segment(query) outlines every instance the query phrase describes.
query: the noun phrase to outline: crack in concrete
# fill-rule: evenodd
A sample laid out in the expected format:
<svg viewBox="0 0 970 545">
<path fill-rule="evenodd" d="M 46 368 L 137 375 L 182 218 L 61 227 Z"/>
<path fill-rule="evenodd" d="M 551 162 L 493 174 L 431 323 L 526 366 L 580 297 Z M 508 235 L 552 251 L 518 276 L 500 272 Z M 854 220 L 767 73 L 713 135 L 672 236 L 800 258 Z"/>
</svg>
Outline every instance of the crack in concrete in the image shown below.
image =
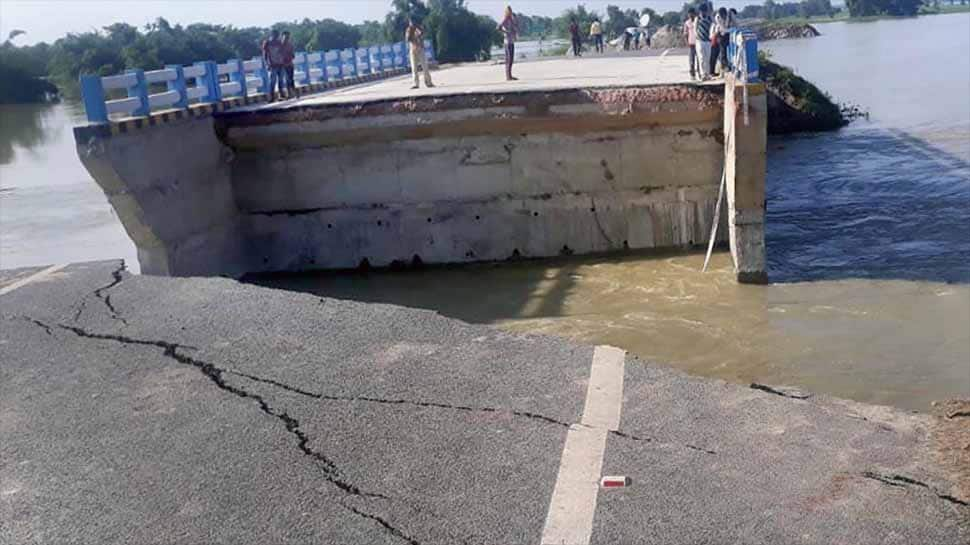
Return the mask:
<svg viewBox="0 0 970 545">
<path fill-rule="evenodd" d="M 365 492 L 353 485 L 342 480 L 339 475 L 339 471 L 335 463 L 323 454 L 309 447 L 309 438 L 300 428 L 300 422 L 283 411 L 275 409 L 260 395 L 229 384 L 224 379 L 225 370 L 207 362 L 193 358 L 179 351 L 189 347 L 175 343 L 164 341 L 137 339 L 120 335 L 100 334 L 90 332 L 78 327 L 59 324 L 57 326 L 82 338 L 105 340 L 121 343 L 162 348 L 165 356 L 182 364 L 191 366 L 196 368 L 220 389 L 244 399 L 250 399 L 257 402 L 263 412 L 283 422 L 287 431 L 297 437 L 300 450 L 306 455 L 322 463 L 326 479 L 346 493 L 356 496 L 384 499 L 390 499 L 382 494 Z"/>
<path fill-rule="evenodd" d="M 877 473 L 872 471 L 865 471 L 861 475 L 865 478 L 877 481 L 885 485 L 907 489 L 911 486 L 917 486 L 925 489 L 939 498 L 945 501 L 958 505 L 966 507 L 970 507 L 970 502 L 964 501 L 948 494 L 941 493 L 926 483 L 912 478 L 897 474 L 890 475 Z"/>
<path fill-rule="evenodd" d="M 591 196 L 591 208 L 595 224 L 602 238 L 607 241 L 609 247 L 612 248 L 614 247 L 614 243 L 607 233 L 602 225 L 596 205 L 595 198 Z"/>
<path fill-rule="evenodd" d="M 359 401 L 363 402 L 390 405 L 402 405 L 453 410 L 468 412 L 505 413 L 516 416 L 540 421 L 544 423 L 556 425 L 568 428 L 571 424 L 543 415 L 527 411 L 515 410 L 508 410 L 492 407 L 476 407 L 425 401 L 418 401 L 403 399 L 392 399 L 363 396 L 338 396 L 307 391 L 281 382 L 237 371 L 226 370 L 226 373 L 231 374 L 257 382 L 268 384 L 299 395 L 319 400 L 349 402 Z"/>
<path fill-rule="evenodd" d="M 762 391 L 783 397 L 794 399 L 803 400 L 811 397 L 811 394 L 792 389 L 777 388 L 757 383 L 750 383 L 749 388 Z"/>
<path fill-rule="evenodd" d="M 46 324 L 28 316 L 21 316 L 20 318 L 25 321 L 32 323 L 44 329 L 47 334 L 53 336 L 52 328 Z"/>
<path fill-rule="evenodd" d="M 112 281 L 107 285 L 97 288 L 93 291 L 93 295 L 100 300 L 108 308 L 110 317 L 115 320 L 120 321 L 127 327 L 128 323 L 119 313 L 111 301 L 111 295 L 105 293 L 120 284 L 125 278 L 121 275 L 126 269 L 126 263 L 122 260 L 119 267 L 112 271 Z M 83 297 L 73 317 L 74 323 L 78 322 L 86 307 L 87 297 Z"/>
<path fill-rule="evenodd" d="M 274 380 L 260 377 L 239 371 L 225 370 L 226 373 L 273 386 L 298 395 L 318 400 L 348 402 L 356 401 L 388 405 L 403 405 L 461 411 L 465 412 L 504 413 L 539 421 L 546 424 L 550 424 L 568 428 L 573 424 L 540 414 L 528 411 L 502 409 L 493 407 L 476 407 L 425 401 L 418 401 L 402 399 L 390 399 L 365 396 L 336 396 L 309 391 Z M 656 442 L 654 438 L 643 437 L 616 430 L 609 430 L 609 434 L 624 439 L 642 442 Z M 714 455 L 718 452 L 689 444 L 682 444 L 686 448 Z M 593 427 L 578 422 L 576 425 L 588 428 Z"/>
<path fill-rule="evenodd" d="M 618 430 L 610 430 L 609 434 L 625 439 L 641 442 L 656 442 L 660 445 L 674 445 L 671 443 L 660 443 L 654 438 L 637 436 L 626 432 L 622 432 Z M 716 455 L 718 452 L 687 443 L 684 443 L 679 445 L 685 448 L 701 452 L 712 455 Z"/>
<path fill-rule="evenodd" d="M 228 384 L 223 376 L 227 371 L 207 362 L 195 359 L 178 351 L 187 347 L 174 342 L 138 339 L 124 336 L 93 333 L 79 327 L 58 324 L 57 327 L 70 332 L 81 338 L 112 341 L 120 343 L 161 348 L 165 356 L 182 364 L 191 366 L 196 368 L 220 389 L 241 398 L 255 401 L 262 412 L 279 420 L 283 423 L 287 431 L 298 439 L 298 447 L 304 454 L 320 463 L 326 480 L 339 489 L 351 496 L 369 499 L 392 500 L 387 496 L 379 493 L 367 492 L 343 479 L 335 463 L 324 455 L 310 447 L 308 435 L 300 429 L 300 422 L 284 411 L 272 407 L 262 396 Z M 393 535 L 412 544 L 418 544 L 417 541 L 379 517 L 367 513 L 359 509 L 348 507 L 349 510 L 362 517 L 376 522 Z M 27 317 L 29 321 L 48 331 L 52 330 L 51 326 L 41 321 Z"/>
<path fill-rule="evenodd" d="M 252 399 L 258 403 L 261 411 L 283 422 L 287 431 L 298 438 L 298 447 L 306 455 L 323 464 L 324 477 L 329 482 L 352 497 L 390 501 L 398 501 L 383 494 L 363 491 L 358 487 L 343 480 L 335 463 L 323 454 L 309 448 L 309 438 L 300 428 L 300 422 L 284 411 L 280 411 L 272 407 L 262 396 L 237 387 L 232 386 L 225 382 L 223 375 L 229 374 L 268 384 L 273 384 L 307 396 L 313 394 L 274 381 L 220 368 L 210 363 L 195 359 L 179 352 L 179 350 L 199 350 L 195 347 L 164 341 L 137 339 L 124 336 L 93 333 L 78 327 L 58 324 L 56 326 L 83 338 L 114 341 L 123 344 L 132 344 L 162 348 L 164 355 L 182 364 L 195 367 L 219 388 L 245 399 Z M 376 522 L 394 536 L 409 543 L 419 545 L 418 541 L 379 517 L 347 505 L 342 502 L 337 503 L 359 516 Z M 52 327 L 38 320 L 25 316 L 24 319 L 44 329 L 51 335 Z M 422 509 L 409 504 L 410 509 L 420 513 Z M 447 533 L 464 543 L 469 543 L 466 539 Z"/>
<path fill-rule="evenodd" d="M 420 545 L 420 542 L 400 530 L 381 517 L 368 513 L 362 511 L 352 506 L 350 506 L 342 502 L 338 503 L 345 509 L 361 517 L 372 520 L 381 526 L 392 535 L 406 542 L 411 545 Z"/>
</svg>

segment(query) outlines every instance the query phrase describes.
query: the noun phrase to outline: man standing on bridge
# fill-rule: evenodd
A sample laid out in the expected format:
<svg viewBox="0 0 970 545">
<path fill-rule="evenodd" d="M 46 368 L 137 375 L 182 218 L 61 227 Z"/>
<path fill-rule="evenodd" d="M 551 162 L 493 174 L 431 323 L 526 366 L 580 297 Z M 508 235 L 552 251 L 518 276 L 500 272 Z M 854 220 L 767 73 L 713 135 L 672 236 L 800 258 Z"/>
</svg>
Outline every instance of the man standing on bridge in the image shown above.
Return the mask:
<svg viewBox="0 0 970 545">
<path fill-rule="evenodd" d="M 294 97 L 296 93 L 295 82 L 294 76 L 295 72 L 294 62 L 295 58 L 295 50 L 289 30 L 282 33 L 282 43 L 284 59 L 285 63 L 284 68 L 286 75 L 286 85 L 288 98 Z"/>
<path fill-rule="evenodd" d="M 269 72 L 269 86 L 268 93 L 270 102 L 275 100 L 274 94 L 278 85 L 280 99 L 285 95 L 286 78 L 284 47 L 280 39 L 279 30 L 271 30 L 270 39 L 263 42 L 262 46 L 263 60 Z"/>
<path fill-rule="evenodd" d="M 427 62 L 424 46 L 424 30 L 420 24 L 409 18 L 405 36 L 406 40 L 409 44 L 410 60 L 414 82 L 412 89 L 418 89 L 420 85 L 419 70 L 423 68 L 424 74 L 425 85 L 428 89 L 434 87 Z"/>
<path fill-rule="evenodd" d="M 512 74 L 512 69 L 515 57 L 515 43 L 517 39 L 519 29 L 516 17 L 511 7 L 507 5 L 503 20 L 497 28 L 504 35 L 505 51 L 505 59 L 506 77 L 507 81 L 513 81 L 518 80 Z"/>
</svg>

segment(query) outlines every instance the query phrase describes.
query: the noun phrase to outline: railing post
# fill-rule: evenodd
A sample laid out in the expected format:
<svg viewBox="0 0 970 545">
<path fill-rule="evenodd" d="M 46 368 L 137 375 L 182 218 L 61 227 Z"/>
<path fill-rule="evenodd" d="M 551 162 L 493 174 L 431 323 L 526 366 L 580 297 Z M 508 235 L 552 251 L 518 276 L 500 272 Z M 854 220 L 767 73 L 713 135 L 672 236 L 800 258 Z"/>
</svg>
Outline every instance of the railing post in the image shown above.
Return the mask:
<svg viewBox="0 0 970 545">
<path fill-rule="evenodd" d="M 107 123 L 108 117 L 101 77 L 97 75 L 81 75 L 80 80 L 80 88 L 85 109 L 88 121 L 94 123 Z"/>
<path fill-rule="evenodd" d="M 148 98 L 148 94 L 147 83 L 144 75 L 144 71 L 140 69 L 135 69 L 127 72 L 134 75 L 136 79 L 135 85 L 127 87 L 128 98 L 138 98 L 140 106 L 131 112 L 131 116 L 148 116 L 150 113 L 150 106 Z"/>
<path fill-rule="evenodd" d="M 236 59 L 231 59 L 227 61 L 227 63 L 236 66 L 236 72 L 230 74 L 230 80 L 240 84 L 240 96 L 244 98 L 248 95 L 248 89 L 247 80 L 244 63 L 242 60 Z"/>
<path fill-rule="evenodd" d="M 258 57 L 254 57 L 254 60 L 259 61 L 259 67 L 254 71 L 260 79 L 261 83 L 258 89 L 259 93 L 267 94 L 269 91 L 270 79 L 264 58 Z"/>
<path fill-rule="evenodd" d="M 320 58 L 316 63 L 321 71 L 320 81 L 327 82 L 326 65 L 325 52 L 319 52 Z"/>
<path fill-rule="evenodd" d="M 349 77 L 357 76 L 356 69 L 356 62 L 354 56 L 354 50 L 349 48 L 341 51 L 341 65 L 348 68 L 345 75 Z"/>
<path fill-rule="evenodd" d="M 184 75 L 184 68 L 180 65 L 169 65 L 165 68 L 173 70 L 176 72 L 176 78 L 166 82 L 168 91 L 175 91 L 179 93 L 179 100 L 173 104 L 171 108 L 183 109 L 188 107 L 187 87 Z"/>
<path fill-rule="evenodd" d="M 311 70 L 312 66 L 309 60 L 309 53 L 303 51 L 301 64 L 304 73 L 303 84 L 308 86 L 312 83 Z"/>
<path fill-rule="evenodd" d="M 371 73 L 370 66 L 370 61 L 369 54 L 367 48 L 360 50 L 355 50 L 355 57 L 357 64 L 357 69 L 358 75 Z"/>
<path fill-rule="evenodd" d="M 379 46 L 372 46 L 368 48 L 368 55 L 370 70 L 372 74 L 378 73 L 381 71 L 381 67 L 380 50 Z"/>
<path fill-rule="evenodd" d="M 219 82 L 218 71 L 218 67 L 216 63 L 212 61 L 201 61 L 194 64 L 201 67 L 206 71 L 202 77 L 207 91 L 206 96 L 200 102 L 211 104 L 221 102 L 221 88 Z"/>
</svg>

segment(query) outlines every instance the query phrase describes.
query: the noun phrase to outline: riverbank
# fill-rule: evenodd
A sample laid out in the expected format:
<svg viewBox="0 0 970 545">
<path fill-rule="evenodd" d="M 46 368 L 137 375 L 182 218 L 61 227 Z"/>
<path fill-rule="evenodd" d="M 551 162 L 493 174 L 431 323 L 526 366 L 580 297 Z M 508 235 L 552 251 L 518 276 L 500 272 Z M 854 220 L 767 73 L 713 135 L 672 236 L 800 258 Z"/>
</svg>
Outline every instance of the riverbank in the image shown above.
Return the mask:
<svg viewBox="0 0 970 545">
<path fill-rule="evenodd" d="M 421 543 L 539 543 L 549 529 L 559 486 L 570 481 L 573 454 L 591 460 L 571 494 L 585 498 L 589 543 L 785 542 L 792 534 L 818 544 L 851 537 L 854 543 L 908 542 L 958 545 L 970 538 L 970 494 L 958 485 L 968 469 L 943 465 L 949 440 L 970 426 L 970 418 L 917 414 L 826 397 L 802 390 L 762 384 L 738 385 L 687 376 L 607 347 L 584 345 L 546 336 L 512 334 L 400 306 L 359 303 L 246 285 L 225 279 L 179 279 L 128 275 L 118 262 L 74 264 L 8 292 L 13 274 L 22 282 L 37 271 L 0 272 L 3 322 L 0 449 L 5 519 L 0 541 L 263 543 L 273 541 L 372 543 L 393 539 Z M 601 474 L 628 477 L 624 488 L 596 490 Z M 605 402 L 613 411 L 606 420 L 588 409 Z M 603 443 L 595 450 L 576 433 L 596 435 Z M 737 523 L 769 511 L 754 524 Z"/>
</svg>

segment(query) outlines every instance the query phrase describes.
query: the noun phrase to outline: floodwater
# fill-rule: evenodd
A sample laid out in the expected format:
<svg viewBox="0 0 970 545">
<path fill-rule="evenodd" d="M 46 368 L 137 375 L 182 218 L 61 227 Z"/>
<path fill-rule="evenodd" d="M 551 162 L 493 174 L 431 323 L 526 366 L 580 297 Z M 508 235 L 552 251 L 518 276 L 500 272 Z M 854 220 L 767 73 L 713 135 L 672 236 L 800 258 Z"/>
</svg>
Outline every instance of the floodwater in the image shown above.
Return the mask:
<svg viewBox="0 0 970 545">
<path fill-rule="evenodd" d="M 970 67 L 954 53 L 970 49 L 970 15 L 961 14 L 902 20 L 818 25 L 822 38 L 765 43 L 777 61 L 788 64 L 840 100 L 857 104 L 871 112 L 871 117 L 837 133 L 772 139 L 769 150 L 767 242 L 771 287 L 737 286 L 726 253 L 715 254 L 712 271 L 700 273 L 703 256 L 678 254 L 577 259 L 361 275 L 309 275 L 263 279 L 261 283 L 330 296 L 427 308 L 470 322 L 494 324 L 512 331 L 559 335 L 587 342 L 617 345 L 644 359 L 698 374 L 735 381 L 786 384 L 858 400 L 925 411 L 932 400 L 970 396 Z M 69 105 L 0 107 L 0 268 L 121 257 L 136 268 L 135 251 L 100 191 L 77 160 L 71 130 L 81 114 Z"/>
<path fill-rule="evenodd" d="M 76 153 L 72 128 L 84 122 L 83 110 L 78 104 L 65 104 L 47 105 L 0 105 L 0 270 L 45 264 L 125 258 L 130 270 L 138 271 L 136 251 L 104 195 L 81 164 Z"/>
</svg>

